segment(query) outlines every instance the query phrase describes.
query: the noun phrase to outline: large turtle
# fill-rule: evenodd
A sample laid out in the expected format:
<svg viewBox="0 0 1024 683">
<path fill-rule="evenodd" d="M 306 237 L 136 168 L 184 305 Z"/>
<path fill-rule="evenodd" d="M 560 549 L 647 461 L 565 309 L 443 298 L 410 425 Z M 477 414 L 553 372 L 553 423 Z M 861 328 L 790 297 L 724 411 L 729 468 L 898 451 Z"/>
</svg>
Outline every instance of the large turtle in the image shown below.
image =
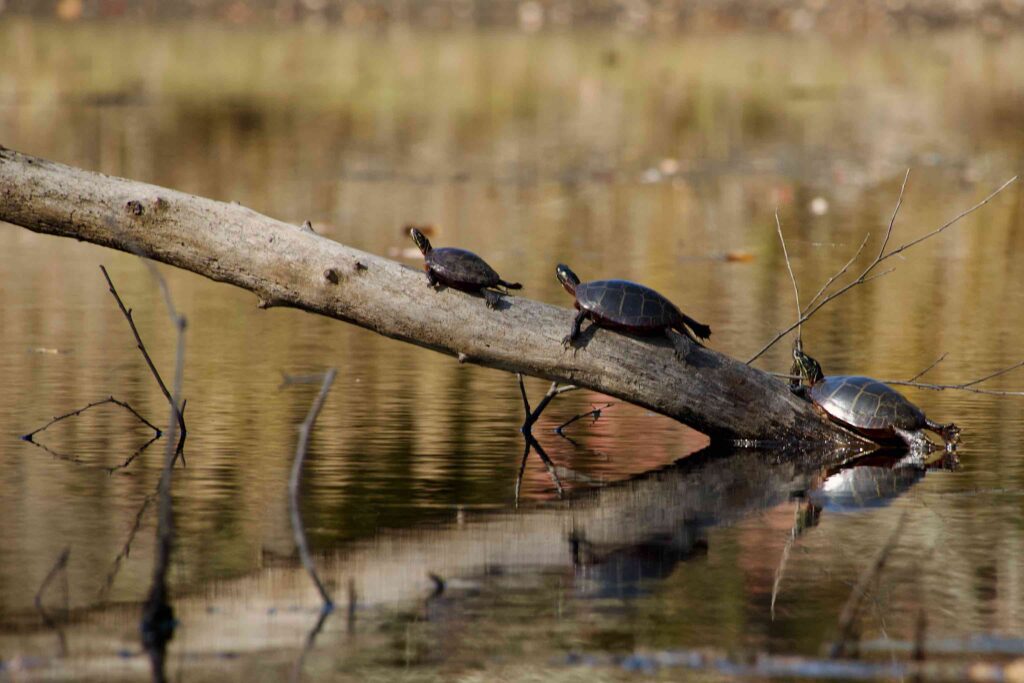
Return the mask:
<svg viewBox="0 0 1024 683">
<path fill-rule="evenodd" d="M 483 295 L 489 308 L 495 308 L 501 296 L 490 288 L 499 287 L 518 290 L 522 288 L 521 283 L 512 283 L 502 280 L 496 271 L 479 256 L 467 250 L 456 248 L 433 248 L 427 237 L 415 227 L 410 227 L 410 234 L 413 240 L 424 256 L 424 265 L 429 285 L 435 286 L 439 283 L 459 290 L 472 293 L 477 292 Z"/>
<path fill-rule="evenodd" d="M 820 364 L 802 351 L 801 343 L 793 347 L 794 368 L 809 386 L 794 387 L 796 391 L 806 397 L 833 420 L 879 443 L 885 444 L 902 443 L 914 450 L 929 449 L 931 444 L 922 432 L 930 430 L 942 437 L 947 449 L 952 449 L 959 439 L 960 430 L 954 423 L 940 424 L 932 421 L 915 405 L 891 387 L 875 379 L 859 376 L 824 376 Z"/>
<path fill-rule="evenodd" d="M 582 283 L 576 274 L 565 264 L 559 264 L 556 269 L 556 276 L 567 291 L 575 296 L 575 306 L 579 312 L 573 322 L 570 334 L 563 339 L 563 345 L 568 346 L 579 336 L 583 320 L 588 317 L 599 326 L 646 336 L 667 335 L 675 347 L 677 357 L 683 358 L 689 350 L 679 336 L 671 333 L 673 328 L 700 346 L 698 338 L 707 339 L 711 333 L 710 327 L 696 321 L 680 311 L 671 301 L 652 289 L 630 281 L 620 280 L 602 280 Z"/>
</svg>

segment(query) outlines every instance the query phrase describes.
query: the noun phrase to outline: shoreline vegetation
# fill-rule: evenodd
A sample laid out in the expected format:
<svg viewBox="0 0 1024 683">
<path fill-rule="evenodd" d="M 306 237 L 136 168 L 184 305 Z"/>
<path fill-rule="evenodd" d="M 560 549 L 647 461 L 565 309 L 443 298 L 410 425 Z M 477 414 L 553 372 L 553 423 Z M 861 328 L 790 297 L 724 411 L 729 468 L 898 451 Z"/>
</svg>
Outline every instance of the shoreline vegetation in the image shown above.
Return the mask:
<svg viewBox="0 0 1024 683">
<path fill-rule="evenodd" d="M 10 0 L 0 4 L 0 14 L 58 18 L 65 21 L 117 18 L 156 20 L 194 19 L 238 24 L 259 23 L 318 23 L 371 28 L 406 26 L 434 29 L 461 27 L 490 28 L 517 28 L 527 31 L 612 27 L 635 32 L 771 31 L 775 32 L 844 34 L 854 36 L 900 32 L 917 32 L 972 27 L 994 38 L 1024 25 L 1024 3 L 1020 0 L 847 0 L 832 3 L 825 0 L 770 0 L 753 3 L 742 0 L 539 0 L 438 1 L 430 0 L 215 0 L 199 3 L 158 3 L 147 0 L 100 1 L 96 0 Z"/>
</svg>

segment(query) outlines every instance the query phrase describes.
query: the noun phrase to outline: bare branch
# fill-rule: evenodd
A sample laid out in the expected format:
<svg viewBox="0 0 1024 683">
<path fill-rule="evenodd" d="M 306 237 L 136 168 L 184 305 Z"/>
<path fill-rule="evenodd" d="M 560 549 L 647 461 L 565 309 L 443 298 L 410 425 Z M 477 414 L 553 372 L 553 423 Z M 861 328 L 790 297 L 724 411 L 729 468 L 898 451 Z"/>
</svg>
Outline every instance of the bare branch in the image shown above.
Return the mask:
<svg viewBox="0 0 1024 683">
<path fill-rule="evenodd" d="M 178 409 L 177 404 L 168 389 L 151 358 L 143 342 L 133 319 L 131 309 L 126 308 L 115 287 L 105 267 L 101 264 L 100 268 L 107 282 L 109 290 L 114 297 L 121 311 L 128 322 L 136 341 L 137 347 L 142 354 L 161 391 L 172 408 L 180 435 L 175 452 L 175 459 L 180 456 L 184 464 L 184 446 L 187 435 L 187 431 L 182 411 Z M 147 259 L 141 259 L 154 274 L 162 293 L 170 316 L 176 327 L 180 327 L 179 331 L 184 332 L 185 319 L 178 315 L 174 307 L 165 281 L 152 264 Z"/>
<path fill-rule="evenodd" d="M 908 382 L 914 382 L 926 374 L 933 369 L 944 360 L 947 356 L 949 352 L 944 352 L 941 356 L 928 366 L 909 379 Z"/>
<path fill-rule="evenodd" d="M 110 396 L 105 399 L 87 404 L 83 407 L 58 416 L 53 417 L 49 422 L 33 431 L 22 436 L 21 439 L 32 442 L 36 434 L 44 431 L 56 423 L 72 417 L 77 416 L 93 408 L 110 403 L 120 406 L 128 411 L 142 423 L 155 431 L 155 438 L 159 438 L 162 434 L 161 430 L 145 418 L 128 403 L 117 399 L 112 396 Z"/>
<path fill-rule="evenodd" d="M 1024 396 L 1024 391 L 996 390 L 978 388 L 977 385 L 1020 368 L 1024 366 L 1024 359 L 1010 366 L 1001 369 L 976 379 L 957 384 L 945 384 L 923 383 L 911 380 L 907 381 L 883 379 L 879 381 L 892 385 L 913 387 L 922 389 L 939 391 L 944 390 L 957 390 L 980 394 L 1000 396 Z M 936 365 L 944 358 L 946 353 L 937 361 L 916 376 L 919 377 Z"/>
<path fill-rule="evenodd" d="M 845 263 L 843 267 L 830 277 L 821 287 L 808 303 L 806 307 L 810 308 L 824 293 L 833 282 L 847 272 L 850 267 L 862 253 L 872 233 L 868 232 L 851 258 Z"/>
<path fill-rule="evenodd" d="M 532 428 L 544 410 L 554 397 L 578 389 L 573 385 L 560 385 L 553 381 L 548 390 L 535 409 L 531 411 L 530 404 L 527 395 L 522 373 L 517 373 L 518 383 L 524 407 L 525 417 L 520 430 L 524 437 L 525 445 L 520 467 L 515 484 L 514 495 L 515 504 L 518 505 L 522 479 L 530 450 L 535 450 L 548 471 L 549 475 L 552 479 L 559 497 L 564 496 L 564 491 L 553 462 L 533 435 Z"/>
<path fill-rule="evenodd" d="M 299 488 L 302 468 L 308 448 L 310 437 L 317 418 L 323 406 L 337 373 L 336 369 L 330 368 L 323 376 L 320 390 L 299 430 L 299 436 L 288 487 L 289 495 L 289 508 L 294 539 L 302 562 L 320 594 L 323 604 L 323 610 L 328 612 L 333 610 L 333 602 L 318 574 L 309 549 L 299 506 Z M 316 637 L 314 631 L 311 637 Z"/>
<path fill-rule="evenodd" d="M 909 167 L 906 172 L 905 177 L 901 186 L 897 202 L 888 224 L 886 233 L 880 247 L 876 261 L 880 261 L 884 256 L 886 247 L 891 237 L 894 227 L 895 220 L 902 205 L 905 191 L 911 170 Z"/>
<path fill-rule="evenodd" d="M 603 411 L 615 405 L 615 402 L 608 402 L 602 406 L 583 413 L 577 414 L 557 427 L 553 431 L 564 438 L 569 438 L 564 435 L 563 430 L 570 425 L 578 421 L 587 417 L 592 417 L 595 423 L 601 416 Z"/>
<path fill-rule="evenodd" d="M 776 208 L 775 215 L 778 235 L 780 240 L 787 267 L 793 287 L 794 291 L 797 319 L 801 317 L 801 309 L 798 285 L 792 267 L 782 230 L 781 222 Z M 798 324 L 797 331 L 797 337 L 800 338 L 802 333 L 801 327 Z"/>
<path fill-rule="evenodd" d="M 906 182 L 906 177 L 886 235 L 879 253 L 857 278 L 825 297 L 819 302 L 808 306 L 795 322 L 775 336 L 747 361 L 747 365 L 756 360 L 780 340 L 808 320 L 820 309 L 854 287 L 865 283 L 889 273 L 891 269 L 881 273 L 873 274 L 874 269 L 882 262 L 929 238 L 939 234 L 986 204 L 1018 178 L 1014 176 L 982 200 L 936 229 L 922 236 L 901 245 L 888 252 L 883 251 L 888 243 L 893 223 L 900 207 Z M 826 285 L 831 283 L 832 279 Z"/>
</svg>

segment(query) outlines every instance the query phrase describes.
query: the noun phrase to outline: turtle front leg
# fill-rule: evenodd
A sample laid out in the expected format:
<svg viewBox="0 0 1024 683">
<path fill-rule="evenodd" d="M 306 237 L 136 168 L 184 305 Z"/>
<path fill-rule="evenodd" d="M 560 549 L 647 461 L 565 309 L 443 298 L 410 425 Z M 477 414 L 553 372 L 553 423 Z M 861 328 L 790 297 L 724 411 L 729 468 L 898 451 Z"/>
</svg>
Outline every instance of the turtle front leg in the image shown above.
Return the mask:
<svg viewBox="0 0 1024 683">
<path fill-rule="evenodd" d="M 938 434 L 943 440 L 946 446 L 947 450 L 952 450 L 959 441 L 961 431 L 959 427 L 953 423 L 946 424 L 942 424 L 926 419 L 926 428 Z"/>
<path fill-rule="evenodd" d="M 429 287 L 435 288 L 438 286 L 439 282 L 436 276 L 432 270 L 428 267 L 425 271 Z"/>
<path fill-rule="evenodd" d="M 584 310 L 580 309 L 577 313 L 574 319 L 571 330 L 569 335 L 565 336 L 562 341 L 563 347 L 568 348 L 572 343 L 581 334 L 581 325 L 587 314 Z"/>
</svg>

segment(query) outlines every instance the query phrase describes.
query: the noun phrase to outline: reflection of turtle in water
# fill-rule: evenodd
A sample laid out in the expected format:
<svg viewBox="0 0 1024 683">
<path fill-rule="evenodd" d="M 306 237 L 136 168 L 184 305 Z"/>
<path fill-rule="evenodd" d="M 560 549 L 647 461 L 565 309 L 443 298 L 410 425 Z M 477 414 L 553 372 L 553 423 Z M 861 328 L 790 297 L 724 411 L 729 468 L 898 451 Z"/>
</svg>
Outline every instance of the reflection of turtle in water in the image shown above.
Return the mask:
<svg viewBox="0 0 1024 683">
<path fill-rule="evenodd" d="M 922 431 L 926 429 L 939 434 L 949 449 L 959 441 L 960 429 L 954 424 L 940 424 L 929 420 L 919 408 L 894 389 L 875 379 L 858 376 L 824 376 L 817 361 L 804 353 L 798 342 L 793 348 L 794 368 L 809 385 L 796 389 L 835 421 L 879 443 L 902 442 L 913 449 L 927 449 L 930 444 Z"/>
<path fill-rule="evenodd" d="M 555 273 L 565 289 L 575 296 L 575 306 L 579 312 L 574 321 L 570 334 L 563 339 L 563 345 L 570 345 L 579 335 L 583 320 L 588 317 L 600 326 L 641 335 L 666 335 L 674 344 L 677 357 L 683 358 L 689 350 L 671 330 L 675 329 L 700 346 L 698 339 L 707 339 L 711 333 L 710 327 L 694 320 L 682 312 L 670 301 L 654 290 L 633 282 L 621 280 L 602 280 L 583 283 L 568 266 L 559 263 Z"/>
<path fill-rule="evenodd" d="M 502 280 L 496 271 L 479 256 L 470 251 L 456 248 L 433 248 L 426 236 L 415 227 L 410 227 L 410 235 L 424 256 L 424 264 L 429 285 L 435 286 L 439 283 L 461 291 L 481 293 L 485 297 L 488 307 L 494 308 L 500 299 L 499 294 L 489 288 L 502 287 L 509 289 L 522 289 L 521 283 L 512 283 Z"/>
</svg>

